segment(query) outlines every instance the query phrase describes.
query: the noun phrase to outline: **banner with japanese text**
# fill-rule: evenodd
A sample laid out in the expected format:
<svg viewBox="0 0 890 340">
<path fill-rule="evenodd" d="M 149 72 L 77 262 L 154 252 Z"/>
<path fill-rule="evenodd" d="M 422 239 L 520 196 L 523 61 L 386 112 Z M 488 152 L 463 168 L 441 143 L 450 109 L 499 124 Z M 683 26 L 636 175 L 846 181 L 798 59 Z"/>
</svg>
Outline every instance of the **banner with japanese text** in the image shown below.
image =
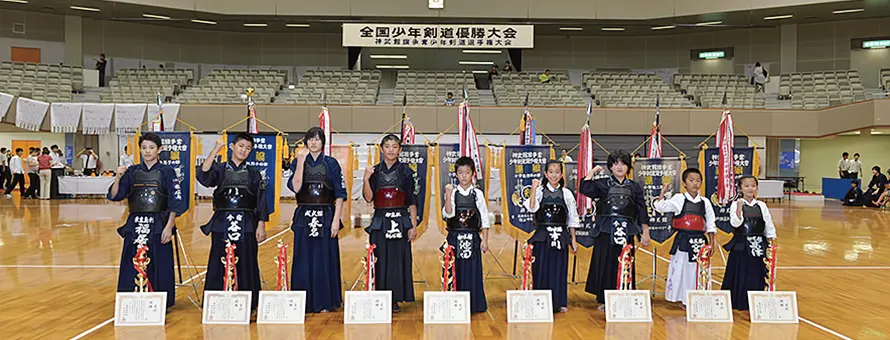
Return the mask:
<svg viewBox="0 0 890 340">
<path fill-rule="evenodd" d="M 353 225 L 353 221 L 351 217 L 352 207 L 352 198 L 353 174 L 356 165 L 354 145 L 331 145 L 331 156 L 337 160 L 340 165 L 343 178 L 343 183 L 346 190 L 347 197 L 344 201 L 341 208 L 341 221 L 344 225 L 344 229 L 351 229 Z"/>
<path fill-rule="evenodd" d="M 651 240 L 660 246 L 672 238 L 674 232 L 672 225 L 673 214 L 663 214 L 654 210 L 654 202 L 660 195 L 664 183 L 670 183 L 672 192 L 680 192 L 682 167 L 680 158 L 636 158 L 633 165 L 634 179 L 642 188 L 649 218 L 648 222 Z"/>
<path fill-rule="evenodd" d="M 594 231 L 596 206 L 598 200 L 593 200 L 592 208 L 585 212 L 579 212 L 580 224 L 576 231 L 576 239 L 578 244 L 584 248 L 592 248 L 594 244 L 594 239 L 591 232 Z M 566 187 L 570 188 L 577 194 L 580 183 L 578 176 L 577 162 L 565 162 L 565 172 L 571 180 L 566 182 Z M 595 180 L 603 178 L 607 178 L 611 175 L 605 161 L 594 161 L 593 165 L 602 167 L 605 170 L 592 178 Z"/>
<path fill-rule="evenodd" d="M 159 163 L 172 167 L 176 177 L 174 180 L 175 195 L 178 200 L 187 199 L 189 203 L 189 211 L 195 206 L 195 196 L 193 190 L 193 183 L 195 183 L 195 157 L 194 146 L 192 143 L 191 132 L 153 132 L 161 138 L 162 145 L 160 151 L 158 159 Z"/>
<path fill-rule="evenodd" d="M 430 147 L 422 144 L 406 144 L 402 146 L 399 157 L 400 162 L 408 165 L 414 172 L 414 179 L 415 191 L 413 194 L 415 195 L 417 210 L 417 225 L 419 234 L 425 232 L 429 215 L 429 206 L 426 204 L 428 200 L 429 194 L 428 188 L 430 184 L 431 165 L 430 158 Z M 377 158 L 382 158 L 382 155 Z"/>
<path fill-rule="evenodd" d="M 256 168 L 260 173 L 265 183 L 266 197 L 269 210 L 269 225 L 277 225 L 279 221 L 280 213 L 277 208 L 279 207 L 282 176 L 282 168 L 280 163 L 281 151 L 284 142 L 282 137 L 274 133 L 263 133 L 259 134 L 252 134 L 254 141 L 253 150 L 247 158 L 246 162 L 248 166 Z M 227 134 L 227 144 L 232 144 L 235 134 Z M 226 153 L 227 159 L 231 159 L 231 149 L 227 148 Z"/>
<path fill-rule="evenodd" d="M 363 23 L 344 23 L 342 27 L 342 46 L 347 47 L 381 47 L 436 48 L 534 48 L 534 25 L 507 24 L 493 25 L 469 24 L 405 24 Z"/>
<path fill-rule="evenodd" d="M 503 224 L 510 235 L 522 240 L 526 239 L 535 229 L 534 213 L 529 212 L 524 205 L 531 193 L 531 186 L 533 178 L 543 180 L 544 168 L 548 160 L 552 158 L 552 147 L 548 145 L 519 145 L 517 146 L 505 146 L 503 153 L 503 163 L 501 169 L 501 189 L 504 215 Z"/>
<path fill-rule="evenodd" d="M 724 234 L 731 234 L 733 229 L 729 221 L 729 210 L 731 203 L 724 206 L 719 204 L 717 197 L 719 150 L 718 148 L 709 148 L 701 151 L 699 157 L 699 166 L 704 172 L 704 181 L 705 197 L 709 199 L 713 205 L 715 216 L 717 229 Z M 757 177 L 759 173 L 759 160 L 755 149 L 751 147 L 745 148 L 733 148 L 733 172 L 736 179 L 744 175 L 752 175 Z"/>
</svg>

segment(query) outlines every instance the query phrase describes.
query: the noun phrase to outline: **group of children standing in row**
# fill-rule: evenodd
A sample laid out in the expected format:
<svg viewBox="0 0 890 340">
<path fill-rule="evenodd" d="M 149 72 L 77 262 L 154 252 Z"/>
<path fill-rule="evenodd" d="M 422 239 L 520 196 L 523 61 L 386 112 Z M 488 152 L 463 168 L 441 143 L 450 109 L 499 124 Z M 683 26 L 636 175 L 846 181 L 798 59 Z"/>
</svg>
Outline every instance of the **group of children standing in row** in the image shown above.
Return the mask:
<svg viewBox="0 0 890 340">
<path fill-rule="evenodd" d="M 315 126 L 305 134 L 306 147 L 299 150 L 291 168 L 293 174 L 286 185 L 296 194 L 297 204 L 292 223 L 294 238 L 290 289 L 307 291 L 306 312 L 326 312 L 342 307 L 341 275 L 338 233 L 347 189 L 338 160 L 324 154 L 325 133 Z M 223 164 L 210 157 L 197 169 L 197 179 L 203 186 L 216 187 L 213 197 L 214 217 L 200 229 L 212 238 L 205 290 L 222 290 L 226 271 L 222 260 L 227 244 L 235 244 L 237 289 L 253 291 L 255 308 L 260 287 L 257 246 L 266 239 L 265 223 L 270 219 L 265 184 L 258 170 L 245 165 L 254 145 L 251 135 L 238 133 L 229 146 L 232 156 Z M 124 239 L 118 291 L 133 292 L 136 272 L 131 263 L 139 245 L 148 245 L 150 262 L 146 271 L 156 291 L 166 291 L 169 305 L 174 304 L 173 249 L 170 242 L 175 231 L 174 218 L 188 209 L 186 200 L 174 193 L 178 187 L 172 168 L 158 163 L 161 139 L 150 132 L 139 139 L 142 163 L 119 170 L 107 197 L 114 201 L 128 200 L 130 214 L 125 225 L 118 230 Z M 366 229 L 376 257 L 375 288 L 392 292 L 393 312 L 400 312 L 399 303 L 414 301 L 411 242 L 417 237 L 416 183 L 412 169 L 398 160 L 402 142 L 396 135 L 386 135 L 381 143 L 382 162 L 365 170 L 362 196 L 375 207 L 372 222 Z M 637 236 L 644 247 L 650 244 L 647 210 L 641 186 L 626 177 L 631 168 L 631 156 L 622 150 L 609 154 L 607 165 L 612 176 L 593 180 L 604 168 L 597 166 L 580 182 L 579 192 L 597 201 L 596 218 L 592 234 L 595 238 L 586 291 L 596 296 L 600 311 L 604 309 L 604 290 L 616 289 L 620 252 L 625 244 L 635 245 Z M 535 215 L 536 230 L 529 241 L 536 259 L 532 267 L 534 289 L 551 289 L 554 312 L 567 312 L 568 253 L 577 251 L 575 232 L 580 223 L 574 193 L 565 187 L 562 163 L 549 160 L 541 180 L 533 180 L 529 199 L 523 205 Z M 471 293 L 471 311 L 475 313 L 487 311 L 482 272 L 482 253 L 488 252 L 488 208 L 483 194 L 473 183 L 476 170 L 471 158 L 461 157 L 455 163 L 457 186 L 448 184 L 443 191 L 445 202 L 442 208 L 448 231 L 445 241 L 455 249 L 455 289 Z M 730 253 L 722 287 L 732 292 L 733 308 L 747 310 L 747 290 L 764 290 L 766 270 L 763 254 L 776 234 L 767 206 L 754 198 L 758 179 L 746 175 L 739 180 L 741 198 L 732 203 L 730 221 L 735 230 L 732 240 L 724 246 Z M 702 245 L 713 244 L 716 231 L 714 212 L 709 201 L 700 195 L 702 173 L 692 167 L 681 174 L 686 192 L 666 198 L 667 185 L 654 205 L 656 211 L 674 214 L 673 226 L 676 231 L 667 283 L 666 300 L 685 304 L 686 290 L 695 289 L 696 275 L 695 260 Z M 210 155 L 216 155 L 226 144 L 220 140 Z"/>
</svg>

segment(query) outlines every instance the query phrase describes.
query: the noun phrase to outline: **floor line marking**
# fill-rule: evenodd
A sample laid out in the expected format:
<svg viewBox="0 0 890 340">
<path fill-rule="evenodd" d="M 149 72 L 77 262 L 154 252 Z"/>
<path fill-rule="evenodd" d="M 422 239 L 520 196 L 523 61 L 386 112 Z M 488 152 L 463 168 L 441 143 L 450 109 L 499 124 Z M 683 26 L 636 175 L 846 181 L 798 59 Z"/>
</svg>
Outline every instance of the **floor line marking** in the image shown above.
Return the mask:
<svg viewBox="0 0 890 340">
<path fill-rule="evenodd" d="M 20 268 L 24 269 L 31 268 L 48 268 L 71 269 L 118 269 L 120 265 L 0 265 L 0 268 Z M 198 268 L 206 268 L 206 266 L 195 266 Z"/>
<path fill-rule="evenodd" d="M 114 318 L 113 317 L 75 336 L 70 340 L 79 340 L 101 328 L 113 322 Z M 289 231 L 290 231 L 290 228 L 286 228 L 271 237 L 267 237 L 263 242 L 258 243 L 258 248 L 269 241 L 276 238 Z M 182 282 L 183 285 L 189 283 L 195 279 L 202 276 L 208 271 L 206 269 Z M 177 289 L 183 286 L 180 286 L 175 288 Z"/>
<path fill-rule="evenodd" d="M 852 338 L 843 335 L 833 330 L 814 322 L 807 319 L 798 315 L 799 320 L 811 325 L 824 331 L 845 340 L 852 340 Z M 650 255 L 654 255 L 655 254 L 643 248 L 639 248 L 639 250 Z M 667 259 L 660 255 L 657 255 L 657 258 L 662 260 L 666 262 L 671 262 Z M 718 284 L 722 286 L 722 282 L 712 279 L 711 281 Z"/>
</svg>

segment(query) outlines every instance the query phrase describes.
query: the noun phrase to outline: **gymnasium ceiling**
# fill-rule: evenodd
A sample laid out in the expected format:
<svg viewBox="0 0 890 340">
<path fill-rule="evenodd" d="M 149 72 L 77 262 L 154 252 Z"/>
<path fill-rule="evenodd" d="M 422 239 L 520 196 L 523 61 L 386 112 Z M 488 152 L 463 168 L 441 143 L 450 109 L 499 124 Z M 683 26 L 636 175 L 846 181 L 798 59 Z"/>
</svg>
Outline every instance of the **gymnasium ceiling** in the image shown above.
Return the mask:
<svg viewBox="0 0 890 340">
<path fill-rule="evenodd" d="M 382 22 L 403 23 L 426 22 L 457 23 L 510 23 L 535 24 L 536 35 L 567 36 L 617 36 L 671 34 L 742 28 L 773 27 L 788 24 L 800 24 L 882 17 L 890 17 L 890 0 L 840 1 L 781 7 L 680 16 L 674 16 L 666 12 L 663 17 L 648 20 L 538 19 L 531 17 L 521 18 L 464 18 L 369 16 L 364 17 L 335 15 L 317 16 L 224 15 L 198 11 L 148 6 L 141 4 L 118 1 L 86 0 L 0 0 L 0 8 L 5 9 L 78 16 L 97 19 L 134 22 L 196 29 L 253 32 L 339 33 L 341 22 Z M 673 0 L 676 2 L 698 2 L 703 4 L 721 0 Z M 193 18 L 217 22 L 212 25 L 192 22 Z M 99 9 L 94 11 L 72 9 L 71 5 Z M 789 18 L 770 20 L 764 18 L 782 15 L 793 15 Z M 146 18 L 144 14 L 160 15 L 171 19 Z M 267 27 L 245 27 L 244 24 L 264 23 Z M 859 9 L 863 11 L 835 14 L 834 11 Z M 289 27 L 285 24 L 308 24 L 310 27 Z M 695 24 L 716 21 L 720 24 L 702 26 Z M 603 31 L 602 28 L 622 28 L 624 31 Z M 148 0 L 155 3 L 176 1 L 172 0 Z M 667 29 L 656 30 L 652 27 L 675 26 Z M 631 2 L 652 1 L 648 0 L 622 0 Z M 777 2 L 793 2 L 797 0 L 779 0 Z M 335 2 L 349 0 L 326 0 Z M 550 0 L 559 2 L 573 0 Z M 607 0 L 616 3 L 621 0 Z M 574 28 L 570 32 L 564 28 Z M 177 1 L 185 4 L 189 1 Z M 225 2 L 230 0 L 213 0 Z"/>
</svg>

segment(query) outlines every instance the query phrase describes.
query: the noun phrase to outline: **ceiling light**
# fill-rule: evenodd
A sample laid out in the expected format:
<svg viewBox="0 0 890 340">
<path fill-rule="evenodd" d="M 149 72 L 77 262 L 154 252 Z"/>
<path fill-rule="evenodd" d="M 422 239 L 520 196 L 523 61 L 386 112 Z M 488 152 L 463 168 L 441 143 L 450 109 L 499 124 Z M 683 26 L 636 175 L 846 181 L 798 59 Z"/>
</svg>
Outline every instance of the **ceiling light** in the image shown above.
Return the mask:
<svg viewBox="0 0 890 340">
<path fill-rule="evenodd" d="M 488 72 L 489 71 L 479 70 L 473 70 L 472 73 L 475 74 L 487 74 Z"/>
<path fill-rule="evenodd" d="M 771 20 L 786 19 L 791 18 L 794 16 L 790 14 L 786 14 L 788 15 L 780 15 L 764 17 L 764 20 Z"/>
<path fill-rule="evenodd" d="M 459 61 L 459 64 L 462 65 L 494 65 L 494 62 L 492 61 Z"/>
<path fill-rule="evenodd" d="M 850 9 L 840 10 L 836 10 L 831 13 L 835 14 L 841 14 L 852 13 L 861 12 L 865 10 L 861 8 L 857 9 Z"/>
<path fill-rule="evenodd" d="M 0 1 L 14 3 L 26 4 L 29 2 L 26 0 L 0 0 Z"/>
<path fill-rule="evenodd" d="M 263 23 L 244 23 L 243 26 L 246 27 L 267 27 L 267 24 Z"/>
<path fill-rule="evenodd" d="M 560 27 L 559 30 L 564 31 L 583 31 L 583 28 L 579 27 Z"/>
<path fill-rule="evenodd" d="M 286 27 L 297 27 L 306 28 L 310 27 L 310 24 L 309 24 L 290 23 L 286 24 Z"/>
<path fill-rule="evenodd" d="M 376 65 L 375 67 L 379 69 L 409 69 L 409 65 Z"/>
<path fill-rule="evenodd" d="M 73 5 L 69 8 L 76 10 L 88 11 L 95 12 L 99 12 L 100 10 L 101 9 L 91 7 L 75 6 Z"/>
<path fill-rule="evenodd" d="M 710 22 L 702 22 L 694 24 L 697 26 L 702 26 L 717 25 L 722 24 L 722 21 L 712 21 Z"/>
<path fill-rule="evenodd" d="M 158 19 L 167 20 L 171 19 L 171 17 L 167 16 L 151 14 L 143 13 L 145 14 L 142 14 L 143 17 L 148 18 Z"/>
<path fill-rule="evenodd" d="M 651 28 L 651 30 L 657 30 L 672 29 L 677 27 L 673 25 L 667 25 L 665 26 L 656 26 Z"/>
<path fill-rule="evenodd" d="M 196 19 L 192 19 L 191 22 L 195 23 L 212 25 L 216 25 L 218 23 L 214 21 Z"/>
<path fill-rule="evenodd" d="M 600 29 L 602 30 L 600 31 L 622 31 L 626 30 L 624 28 L 612 27 L 605 27 Z"/>
<path fill-rule="evenodd" d="M 500 54 L 503 52 L 500 50 L 462 50 L 462 53 L 471 54 Z"/>
<path fill-rule="evenodd" d="M 408 59 L 408 55 L 370 55 L 368 56 L 372 59 Z"/>
</svg>

